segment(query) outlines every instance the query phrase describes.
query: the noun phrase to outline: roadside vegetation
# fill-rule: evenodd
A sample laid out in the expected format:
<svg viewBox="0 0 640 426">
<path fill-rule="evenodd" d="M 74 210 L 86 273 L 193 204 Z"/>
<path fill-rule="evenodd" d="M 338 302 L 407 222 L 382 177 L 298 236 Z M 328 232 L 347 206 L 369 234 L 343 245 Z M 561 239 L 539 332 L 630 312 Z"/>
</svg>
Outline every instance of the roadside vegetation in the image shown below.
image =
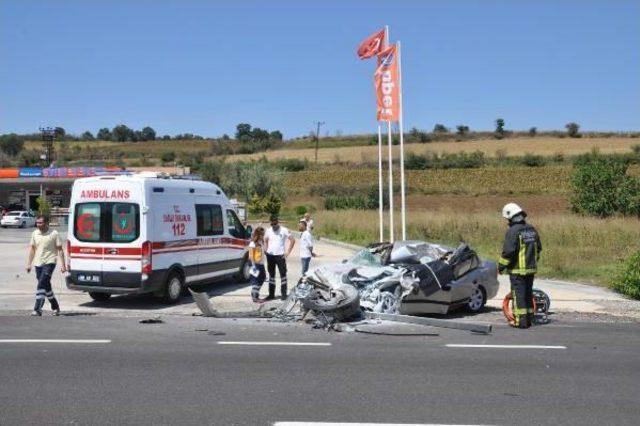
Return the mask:
<svg viewBox="0 0 640 426">
<path fill-rule="evenodd" d="M 540 229 L 545 247 L 540 272 L 541 276 L 609 285 L 627 295 L 638 298 L 638 252 L 640 248 L 640 133 L 598 133 L 582 132 L 578 123 L 567 123 L 563 131 L 541 131 L 534 127 L 522 132 L 509 131 L 503 119 L 497 118 L 492 132 L 477 132 L 462 124 L 448 127 L 437 123 L 430 132 L 414 128 L 405 134 L 408 217 L 408 236 L 453 245 L 463 240 L 473 245 L 485 257 L 497 259 L 505 228 L 498 211 L 508 201 L 520 202 L 531 215 L 531 222 Z M 151 127 L 134 130 L 122 125 L 73 136 L 56 127 L 56 153 L 58 166 L 93 165 L 132 167 L 188 167 L 192 172 L 218 184 L 230 195 L 246 202 L 252 220 L 268 220 L 269 214 L 279 212 L 287 222 L 295 223 L 303 211 L 311 211 L 317 220 L 317 235 L 365 245 L 378 239 L 377 135 L 324 136 L 317 142 L 314 134 L 286 140 L 278 130 L 267 130 L 240 123 L 233 134 L 210 139 L 191 134 L 158 136 Z M 38 135 L 11 135 L 0 135 L 0 167 L 40 165 L 41 142 Z M 399 211 L 399 169 L 394 167 L 395 211 Z M 387 166 L 385 158 L 384 179 L 384 201 L 387 208 Z M 315 163 L 316 141 L 319 147 Z"/>
</svg>

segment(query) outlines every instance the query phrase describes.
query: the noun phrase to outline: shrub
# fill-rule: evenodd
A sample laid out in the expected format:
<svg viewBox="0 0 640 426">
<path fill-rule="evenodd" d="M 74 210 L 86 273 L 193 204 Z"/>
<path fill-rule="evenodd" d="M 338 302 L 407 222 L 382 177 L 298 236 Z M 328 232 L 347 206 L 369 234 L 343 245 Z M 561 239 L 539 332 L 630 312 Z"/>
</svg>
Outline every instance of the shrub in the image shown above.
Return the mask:
<svg viewBox="0 0 640 426">
<path fill-rule="evenodd" d="M 176 157 L 176 155 L 174 151 L 166 151 L 161 154 L 161 160 L 166 163 L 175 161 Z"/>
<path fill-rule="evenodd" d="M 627 259 L 622 266 L 618 274 L 614 278 L 610 286 L 615 290 L 634 299 L 640 299 L 640 251 L 637 251 Z"/>
<path fill-rule="evenodd" d="M 589 159 L 584 158 L 576 163 L 571 179 L 573 194 L 571 198 L 572 208 L 575 212 L 602 217 L 606 217 L 618 213 L 626 215 L 640 215 L 640 181 L 636 178 L 627 175 L 628 163 L 614 158 L 602 158 L 595 154 Z"/>
<path fill-rule="evenodd" d="M 308 168 L 309 164 L 307 159 L 288 158 L 284 159 L 274 160 L 273 164 L 276 168 L 281 169 L 285 171 L 294 172 L 302 171 Z"/>
<path fill-rule="evenodd" d="M 294 208 L 294 209 L 297 216 L 302 216 L 308 212 L 307 206 L 299 205 Z"/>
<path fill-rule="evenodd" d="M 537 128 L 535 127 L 531 127 L 528 132 L 530 137 L 535 137 L 537 134 Z"/>
<path fill-rule="evenodd" d="M 540 155 L 536 155 L 529 153 L 528 153 L 519 159 L 520 163 L 528 167 L 540 167 L 545 165 L 546 161 L 544 157 Z"/>
<path fill-rule="evenodd" d="M 364 196 L 359 195 L 357 196 L 332 196 L 326 197 L 324 202 L 324 206 L 326 210 L 343 210 L 354 209 L 363 210 L 367 209 L 367 202 Z"/>
<path fill-rule="evenodd" d="M 352 195 L 356 195 L 362 193 L 362 188 L 355 186 L 347 186 L 339 184 L 324 184 L 322 185 L 312 185 L 309 190 L 309 194 L 313 196 L 320 196 L 324 197 L 331 196 Z"/>
<path fill-rule="evenodd" d="M 631 147 L 632 150 L 635 155 L 640 155 L 640 144 L 636 144 Z"/>
<path fill-rule="evenodd" d="M 427 157 L 421 155 L 415 154 L 410 152 L 405 159 L 405 168 L 409 170 L 424 170 L 429 168 L 429 161 Z"/>
</svg>

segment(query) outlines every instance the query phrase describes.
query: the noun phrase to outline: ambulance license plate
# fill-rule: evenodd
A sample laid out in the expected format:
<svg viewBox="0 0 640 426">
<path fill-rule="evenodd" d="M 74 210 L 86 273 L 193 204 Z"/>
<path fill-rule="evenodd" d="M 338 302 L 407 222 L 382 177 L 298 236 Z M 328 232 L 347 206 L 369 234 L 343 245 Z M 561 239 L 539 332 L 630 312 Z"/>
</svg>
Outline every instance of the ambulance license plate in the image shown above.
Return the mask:
<svg viewBox="0 0 640 426">
<path fill-rule="evenodd" d="M 99 275 L 95 275 L 79 274 L 78 276 L 78 280 L 80 281 L 94 283 L 98 283 L 100 282 L 100 278 Z"/>
</svg>

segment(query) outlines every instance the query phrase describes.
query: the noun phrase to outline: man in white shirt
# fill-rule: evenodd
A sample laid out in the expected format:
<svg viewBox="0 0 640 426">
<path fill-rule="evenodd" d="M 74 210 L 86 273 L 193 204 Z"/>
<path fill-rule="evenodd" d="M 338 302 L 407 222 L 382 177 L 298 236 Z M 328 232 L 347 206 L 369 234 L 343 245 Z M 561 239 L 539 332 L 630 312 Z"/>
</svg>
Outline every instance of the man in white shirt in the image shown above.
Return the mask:
<svg viewBox="0 0 640 426">
<path fill-rule="evenodd" d="M 264 300 L 271 300 L 275 298 L 276 279 L 275 275 L 277 266 L 280 275 L 281 287 L 281 297 L 283 300 L 287 298 L 287 270 L 286 259 L 291 252 L 295 244 L 295 240 L 287 228 L 280 225 L 278 217 L 272 214 L 271 219 L 271 226 L 265 233 L 265 249 L 267 260 L 267 266 L 269 277 L 269 296 Z"/>
<path fill-rule="evenodd" d="M 26 269 L 28 274 L 31 270 L 31 265 L 34 264 L 36 271 L 36 278 L 38 282 L 34 310 L 31 316 L 41 316 L 45 297 L 49 300 L 54 315 L 60 315 L 60 308 L 57 300 L 54 295 L 51 284 L 51 278 L 56 265 L 58 254 L 61 259 L 61 272 L 66 273 L 64 253 L 58 231 L 49 229 L 49 221 L 47 217 L 42 216 L 38 216 L 36 220 L 37 229 L 31 234 L 30 247 Z"/>
<path fill-rule="evenodd" d="M 301 220 L 305 221 L 305 222 L 307 226 L 307 230 L 310 232 L 312 232 L 314 227 L 314 222 L 309 212 L 306 212 Z"/>
<path fill-rule="evenodd" d="M 301 232 L 300 245 L 300 255 L 302 270 L 302 275 L 305 275 L 309 268 L 311 257 L 315 257 L 316 255 L 313 251 L 314 240 L 312 235 L 309 229 L 308 223 L 302 218 L 299 223 L 299 231 Z"/>
</svg>

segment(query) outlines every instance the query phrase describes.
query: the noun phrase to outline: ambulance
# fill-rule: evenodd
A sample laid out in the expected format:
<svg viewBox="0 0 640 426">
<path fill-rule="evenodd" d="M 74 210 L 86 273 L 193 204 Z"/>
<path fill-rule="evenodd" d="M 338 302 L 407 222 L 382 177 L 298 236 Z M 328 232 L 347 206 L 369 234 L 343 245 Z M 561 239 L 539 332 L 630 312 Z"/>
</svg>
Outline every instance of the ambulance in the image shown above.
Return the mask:
<svg viewBox="0 0 640 426">
<path fill-rule="evenodd" d="M 179 179 L 151 172 L 144 172 L 136 174 L 89 177 L 76 180 L 72 188 L 67 245 L 68 263 L 67 288 L 87 292 L 93 300 L 106 301 L 113 294 L 129 294 L 152 293 L 161 297 L 167 303 L 177 303 L 185 287 L 231 276 L 243 281 L 249 280 L 250 265 L 246 258 L 250 234 L 239 219 L 233 206 L 222 190 L 215 184 L 198 180 Z"/>
</svg>

